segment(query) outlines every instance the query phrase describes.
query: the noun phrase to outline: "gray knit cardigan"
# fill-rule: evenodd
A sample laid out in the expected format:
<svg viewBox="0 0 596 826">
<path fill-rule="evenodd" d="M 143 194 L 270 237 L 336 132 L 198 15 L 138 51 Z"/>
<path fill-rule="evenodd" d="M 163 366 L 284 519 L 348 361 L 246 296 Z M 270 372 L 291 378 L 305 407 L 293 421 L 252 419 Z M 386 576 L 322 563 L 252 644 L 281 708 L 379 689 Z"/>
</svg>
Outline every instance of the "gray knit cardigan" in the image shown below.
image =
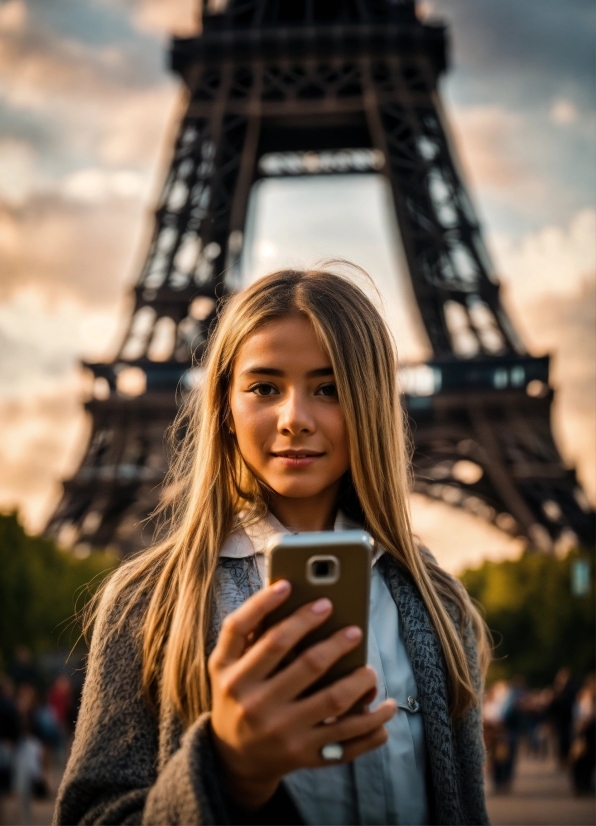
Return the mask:
<svg viewBox="0 0 596 826">
<path fill-rule="evenodd" d="M 73 748 L 58 795 L 53 824 L 231 824 L 238 815 L 229 803 L 210 737 L 209 713 L 203 713 L 185 733 L 177 717 L 167 707 L 152 712 L 140 694 L 141 664 L 137 632 L 145 606 L 135 605 L 124 628 L 118 635 L 106 632 L 114 626 L 122 608 L 107 592 L 101 607 L 90 648 L 87 674 Z M 450 722 L 445 664 L 440 645 L 416 585 L 387 554 L 379 563 L 398 607 L 403 627 L 405 644 L 416 679 L 424 720 L 429 770 L 429 793 L 433 824 L 489 824 L 484 799 L 483 773 L 484 755 L 480 706 L 473 707 L 458 722 Z M 234 609 L 261 586 L 254 559 L 221 559 L 219 565 L 211 645 L 215 642 L 223 616 Z M 468 632 L 464 642 L 479 696 L 482 684 L 472 634 Z"/>
</svg>

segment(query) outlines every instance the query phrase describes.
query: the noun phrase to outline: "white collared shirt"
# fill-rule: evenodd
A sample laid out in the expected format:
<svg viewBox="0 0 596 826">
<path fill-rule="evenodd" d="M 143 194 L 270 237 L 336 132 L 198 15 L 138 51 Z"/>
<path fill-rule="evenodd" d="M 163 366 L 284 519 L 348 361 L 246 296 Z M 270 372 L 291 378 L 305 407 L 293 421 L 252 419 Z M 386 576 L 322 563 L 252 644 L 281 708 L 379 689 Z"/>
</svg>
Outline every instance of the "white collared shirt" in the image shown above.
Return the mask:
<svg viewBox="0 0 596 826">
<path fill-rule="evenodd" d="M 389 697 L 395 699 L 400 708 L 386 726 L 390 734 L 387 743 L 371 752 L 362 755 L 350 764 L 300 770 L 284 777 L 284 782 L 306 822 L 310 824 L 426 824 L 429 818 L 426 790 L 426 752 L 422 714 L 417 701 L 417 689 L 411 665 L 404 644 L 398 609 L 376 562 L 385 552 L 380 548 L 372 559 L 371 591 L 368 646 L 368 661 L 378 675 L 378 694 L 370 709 Z M 236 530 L 223 545 L 220 556 L 231 558 L 255 557 L 261 581 L 266 581 L 265 547 L 274 533 L 290 532 L 269 512 L 264 519 L 254 525 Z M 333 530 L 346 530 L 362 528 L 339 512 Z"/>
</svg>

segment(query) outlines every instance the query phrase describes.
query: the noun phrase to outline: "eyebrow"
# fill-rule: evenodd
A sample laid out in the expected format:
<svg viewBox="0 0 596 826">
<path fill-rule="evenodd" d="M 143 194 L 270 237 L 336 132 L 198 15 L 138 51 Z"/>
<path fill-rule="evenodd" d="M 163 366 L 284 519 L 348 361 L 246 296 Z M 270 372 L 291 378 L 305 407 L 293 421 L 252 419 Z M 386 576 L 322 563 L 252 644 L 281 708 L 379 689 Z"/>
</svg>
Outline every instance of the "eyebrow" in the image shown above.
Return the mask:
<svg viewBox="0 0 596 826">
<path fill-rule="evenodd" d="M 265 375 L 279 377 L 283 377 L 286 375 L 284 371 L 274 368 L 262 366 L 256 366 L 246 369 L 240 374 L 244 376 L 255 375 Z M 306 378 L 313 378 L 324 377 L 333 375 L 333 368 L 329 366 L 314 369 L 306 373 Z"/>
</svg>

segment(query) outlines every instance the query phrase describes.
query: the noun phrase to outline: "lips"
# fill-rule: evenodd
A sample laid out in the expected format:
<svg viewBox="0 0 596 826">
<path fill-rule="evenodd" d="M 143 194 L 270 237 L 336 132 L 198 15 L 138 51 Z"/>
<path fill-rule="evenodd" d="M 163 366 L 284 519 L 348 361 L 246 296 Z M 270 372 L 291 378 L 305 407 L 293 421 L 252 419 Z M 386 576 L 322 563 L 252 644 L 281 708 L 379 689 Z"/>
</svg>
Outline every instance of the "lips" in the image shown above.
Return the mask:
<svg viewBox="0 0 596 826">
<path fill-rule="evenodd" d="M 316 463 L 318 459 L 325 455 L 323 452 L 318 452 L 310 450 L 289 449 L 281 451 L 272 451 L 271 454 L 279 465 L 288 470 L 306 468 Z"/>
<path fill-rule="evenodd" d="M 272 455 L 278 458 L 293 459 L 315 458 L 323 455 L 323 453 L 310 450 L 301 450 L 290 449 L 282 451 L 272 451 Z"/>
</svg>

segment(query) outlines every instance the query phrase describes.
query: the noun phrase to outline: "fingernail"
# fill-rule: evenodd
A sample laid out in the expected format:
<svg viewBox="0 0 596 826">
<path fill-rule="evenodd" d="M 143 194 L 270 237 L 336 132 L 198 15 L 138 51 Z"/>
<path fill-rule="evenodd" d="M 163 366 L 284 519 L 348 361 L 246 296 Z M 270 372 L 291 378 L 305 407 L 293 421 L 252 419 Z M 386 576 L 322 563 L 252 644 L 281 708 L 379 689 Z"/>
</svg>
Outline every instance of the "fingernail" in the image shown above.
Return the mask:
<svg viewBox="0 0 596 826">
<path fill-rule="evenodd" d="M 322 598 L 313 603 L 311 607 L 312 612 L 316 614 L 322 614 L 326 613 L 331 609 L 332 605 L 331 601 L 326 598 Z"/>
<path fill-rule="evenodd" d="M 290 585 L 289 581 L 285 580 L 280 580 L 273 585 L 273 589 L 274 593 L 279 594 L 287 593 L 290 589 Z"/>
<path fill-rule="evenodd" d="M 346 638 L 351 641 L 354 641 L 360 639 L 362 635 L 362 632 L 360 628 L 356 626 L 352 626 L 347 628 L 344 633 Z"/>
</svg>

